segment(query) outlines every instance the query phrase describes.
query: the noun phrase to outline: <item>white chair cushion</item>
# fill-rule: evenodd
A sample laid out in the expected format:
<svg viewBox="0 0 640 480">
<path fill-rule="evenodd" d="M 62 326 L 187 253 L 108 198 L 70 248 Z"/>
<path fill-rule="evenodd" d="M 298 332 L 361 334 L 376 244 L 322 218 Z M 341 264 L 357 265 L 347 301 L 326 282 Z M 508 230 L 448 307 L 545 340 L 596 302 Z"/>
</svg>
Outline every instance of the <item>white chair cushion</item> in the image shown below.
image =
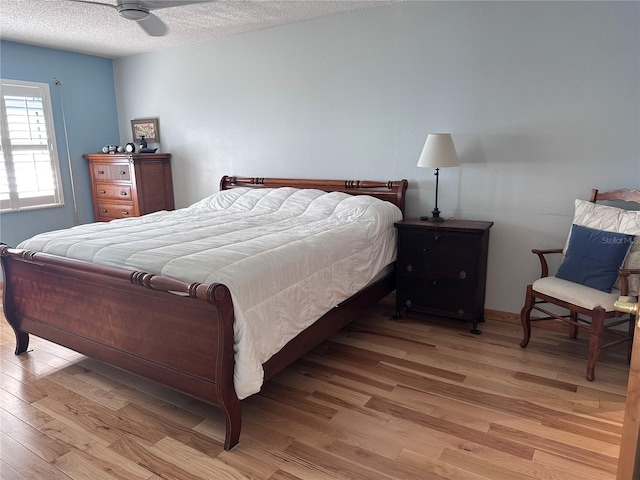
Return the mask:
<svg viewBox="0 0 640 480">
<path fill-rule="evenodd" d="M 541 278 L 537 280 L 533 283 L 533 290 L 535 291 L 579 306 L 591 310 L 599 306 L 608 311 L 614 311 L 614 302 L 617 301 L 620 295 L 620 290 L 613 288 L 611 294 L 576 283 L 550 276 Z"/>
<path fill-rule="evenodd" d="M 628 210 L 594 203 L 578 199 L 576 199 L 574 218 L 572 223 L 578 225 L 599 230 L 629 234 L 637 236 L 632 244 L 623 264 L 623 268 L 640 268 L 640 211 Z M 640 275 L 633 275 L 629 277 L 629 293 L 633 295 L 637 295 L 640 288 Z M 568 248 L 569 239 L 567 239 L 564 251 Z M 615 288 L 620 288 L 619 281 L 616 281 Z"/>
</svg>

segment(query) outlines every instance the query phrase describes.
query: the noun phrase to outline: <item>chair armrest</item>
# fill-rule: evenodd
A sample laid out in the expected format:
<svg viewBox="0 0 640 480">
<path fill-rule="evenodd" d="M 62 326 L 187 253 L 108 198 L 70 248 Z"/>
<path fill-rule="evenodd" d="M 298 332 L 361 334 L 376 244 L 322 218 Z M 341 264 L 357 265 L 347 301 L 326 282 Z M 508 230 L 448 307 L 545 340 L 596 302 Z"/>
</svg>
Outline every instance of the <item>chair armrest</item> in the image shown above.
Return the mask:
<svg viewBox="0 0 640 480">
<path fill-rule="evenodd" d="M 620 286 L 621 296 L 625 296 L 629 294 L 628 287 L 628 277 L 631 275 L 635 275 L 640 274 L 640 269 L 619 269 Z M 633 292 L 634 294 L 637 292 Z"/>
<path fill-rule="evenodd" d="M 541 269 L 541 278 L 548 276 L 548 265 L 546 260 L 545 255 L 550 254 L 555 254 L 564 252 L 562 248 L 557 248 L 555 249 L 532 249 L 532 253 L 537 254 L 540 261 Z"/>
</svg>

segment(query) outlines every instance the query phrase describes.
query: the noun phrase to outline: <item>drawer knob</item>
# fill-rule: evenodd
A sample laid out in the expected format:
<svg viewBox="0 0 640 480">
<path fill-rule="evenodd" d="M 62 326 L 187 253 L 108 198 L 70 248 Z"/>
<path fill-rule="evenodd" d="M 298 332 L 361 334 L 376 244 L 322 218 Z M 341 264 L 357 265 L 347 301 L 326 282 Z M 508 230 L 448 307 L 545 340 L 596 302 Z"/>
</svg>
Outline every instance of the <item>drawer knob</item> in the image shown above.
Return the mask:
<svg viewBox="0 0 640 480">
<path fill-rule="evenodd" d="M 101 189 L 100 194 L 104 194 L 102 195 L 106 194 L 106 191 L 102 190 Z"/>
<path fill-rule="evenodd" d="M 127 192 L 125 191 L 121 191 L 120 194 L 122 196 L 127 196 Z"/>
<path fill-rule="evenodd" d="M 459 316 L 463 316 L 465 312 L 464 311 L 463 309 L 458 309 L 457 313 L 458 313 Z"/>
<path fill-rule="evenodd" d="M 120 171 L 120 175 L 126 175 L 127 172 L 125 171 Z"/>
<path fill-rule="evenodd" d="M 108 212 L 106 209 L 102 209 L 101 212 L 105 214 Z"/>
<path fill-rule="evenodd" d="M 411 273 L 413 269 L 412 265 L 410 263 L 406 268 L 409 273 Z"/>
<path fill-rule="evenodd" d="M 433 280 L 432 284 L 435 286 L 436 284 L 437 286 L 437 280 Z"/>
<path fill-rule="evenodd" d="M 410 299 L 407 299 L 405 302 L 405 304 L 406 308 L 410 308 L 412 305 L 412 303 Z"/>
<path fill-rule="evenodd" d="M 105 171 L 101 170 L 100 169 L 97 173 L 100 175 L 104 175 L 105 173 Z"/>
<path fill-rule="evenodd" d="M 129 214 L 129 212 L 128 211 L 124 211 L 121 213 L 125 216 L 128 216 Z"/>
<path fill-rule="evenodd" d="M 460 271 L 459 275 L 460 279 L 465 279 L 467 275 L 465 271 L 463 270 L 464 271 Z"/>
</svg>

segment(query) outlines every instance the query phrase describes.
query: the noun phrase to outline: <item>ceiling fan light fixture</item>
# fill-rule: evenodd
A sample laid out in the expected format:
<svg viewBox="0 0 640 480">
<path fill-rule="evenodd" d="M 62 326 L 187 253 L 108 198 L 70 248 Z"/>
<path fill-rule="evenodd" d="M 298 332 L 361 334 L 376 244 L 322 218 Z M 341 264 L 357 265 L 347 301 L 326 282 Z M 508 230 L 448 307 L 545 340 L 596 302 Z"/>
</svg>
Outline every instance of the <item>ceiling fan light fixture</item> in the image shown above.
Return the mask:
<svg viewBox="0 0 640 480">
<path fill-rule="evenodd" d="M 129 20 L 140 21 L 146 19 L 150 14 L 149 9 L 146 8 L 140 5 L 140 2 L 119 2 L 117 8 L 118 14 L 124 18 Z"/>
</svg>

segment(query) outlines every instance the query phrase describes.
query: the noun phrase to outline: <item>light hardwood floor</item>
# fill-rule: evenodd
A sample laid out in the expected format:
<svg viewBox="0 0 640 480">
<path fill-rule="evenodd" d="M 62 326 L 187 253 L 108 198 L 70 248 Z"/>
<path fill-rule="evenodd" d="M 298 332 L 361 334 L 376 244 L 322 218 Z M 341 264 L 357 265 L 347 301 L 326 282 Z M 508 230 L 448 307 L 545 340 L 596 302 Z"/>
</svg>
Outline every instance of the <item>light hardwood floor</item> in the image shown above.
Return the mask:
<svg viewBox="0 0 640 480">
<path fill-rule="evenodd" d="M 527 349 L 520 349 L 520 325 L 493 320 L 481 324 L 482 335 L 470 335 L 469 324 L 413 315 L 394 321 L 388 300 L 370 309 L 352 324 L 266 384 L 262 392 L 243 401 L 243 427 L 239 445 L 228 453 L 221 448 L 225 427 L 220 411 L 196 400 L 32 336 L 30 353 L 15 357 L 13 331 L 0 319 L 1 373 L 1 413 L 0 476 L 3 480 L 22 479 L 258 479 L 285 480 L 329 479 L 333 480 L 422 479 L 516 480 L 533 479 L 578 480 L 607 480 L 615 478 L 624 406 L 628 367 L 624 345 L 605 351 L 596 369 L 596 382 L 585 381 L 587 340 L 571 341 L 564 333 L 537 328 Z"/>
</svg>

